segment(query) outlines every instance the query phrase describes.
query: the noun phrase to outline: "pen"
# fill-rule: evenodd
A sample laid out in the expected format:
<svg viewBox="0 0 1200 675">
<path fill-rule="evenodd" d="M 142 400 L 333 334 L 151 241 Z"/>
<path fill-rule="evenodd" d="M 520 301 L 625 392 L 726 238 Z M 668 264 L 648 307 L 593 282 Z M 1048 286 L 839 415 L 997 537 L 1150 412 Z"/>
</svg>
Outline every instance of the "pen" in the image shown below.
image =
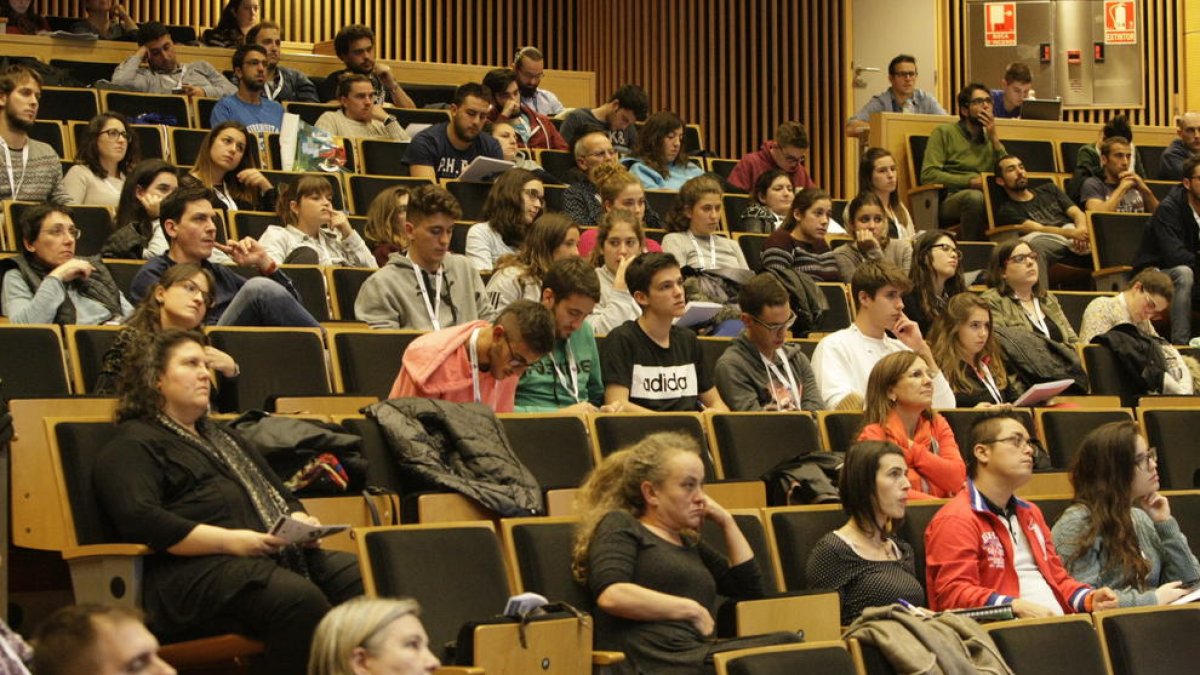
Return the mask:
<svg viewBox="0 0 1200 675">
<path fill-rule="evenodd" d="M 902 598 L 898 598 L 897 602 L 905 608 L 918 616 L 925 617 L 931 616 L 931 614 L 922 608 L 916 606 Z"/>
</svg>

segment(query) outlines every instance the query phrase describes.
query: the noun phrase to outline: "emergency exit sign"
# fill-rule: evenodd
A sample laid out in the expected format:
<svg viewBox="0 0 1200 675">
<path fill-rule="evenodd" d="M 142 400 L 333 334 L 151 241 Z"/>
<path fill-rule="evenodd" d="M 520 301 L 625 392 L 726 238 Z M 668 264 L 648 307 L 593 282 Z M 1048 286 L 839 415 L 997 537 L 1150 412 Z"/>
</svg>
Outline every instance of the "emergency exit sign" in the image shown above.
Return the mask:
<svg viewBox="0 0 1200 675">
<path fill-rule="evenodd" d="M 1105 44 L 1136 44 L 1136 5 L 1135 0 L 1106 0 L 1104 4 L 1105 20 Z"/>
<path fill-rule="evenodd" d="M 1004 47 L 1017 45 L 1016 11 L 1014 2 L 992 2 L 985 4 L 984 18 L 985 26 L 985 47 Z"/>
</svg>

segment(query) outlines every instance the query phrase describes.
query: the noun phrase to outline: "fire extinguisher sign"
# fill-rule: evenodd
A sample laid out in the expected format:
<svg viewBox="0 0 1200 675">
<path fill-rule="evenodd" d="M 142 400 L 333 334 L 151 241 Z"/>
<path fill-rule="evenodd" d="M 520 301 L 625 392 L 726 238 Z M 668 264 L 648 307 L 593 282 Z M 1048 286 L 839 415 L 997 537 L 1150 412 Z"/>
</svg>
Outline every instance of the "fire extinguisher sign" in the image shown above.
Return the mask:
<svg viewBox="0 0 1200 675">
<path fill-rule="evenodd" d="M 1017 45 L 1017 34 L 1015 2 L 990 2 L 985 4 L 984 18 L 985 26 L 985 47 L 1004 47 Z"/>
<path fill-rule="evenodd" d="M 1136 0 L 1105 0 L 1104 5 L 1105 44 L 1136 44 Z"/>
</svg>

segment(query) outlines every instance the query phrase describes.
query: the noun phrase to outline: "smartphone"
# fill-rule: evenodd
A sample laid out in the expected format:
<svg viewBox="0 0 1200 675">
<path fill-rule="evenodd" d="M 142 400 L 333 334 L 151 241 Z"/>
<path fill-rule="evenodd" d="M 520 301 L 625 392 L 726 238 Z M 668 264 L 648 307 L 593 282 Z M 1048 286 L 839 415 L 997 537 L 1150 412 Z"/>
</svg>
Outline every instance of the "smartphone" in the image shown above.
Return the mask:
<svg viewBox="0 0 1200 675">
<path fill-rule="evenodd" d="M 171 90 L 171 93 L 177 95 L 185 95 L 188 91 L 183 87 L 176 87 Z"/>
</svg>

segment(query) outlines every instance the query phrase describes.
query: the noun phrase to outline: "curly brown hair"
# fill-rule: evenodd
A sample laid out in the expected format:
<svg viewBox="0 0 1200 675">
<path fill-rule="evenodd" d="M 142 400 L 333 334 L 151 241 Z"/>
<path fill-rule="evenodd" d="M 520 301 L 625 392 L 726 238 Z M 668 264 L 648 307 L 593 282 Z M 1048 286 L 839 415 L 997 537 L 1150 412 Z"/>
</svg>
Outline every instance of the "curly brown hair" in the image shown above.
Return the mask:
<svg viewBox="0 0 1200 675">
<path fill-rule="evenodd" d="M 494 183 L 485 200 L 484 207 L 484 215 L 490 228 L 500 235 L 505 244 L 514 249 L 519 248 L 524 240 L 528 226 L 524 221 L 525 213 L 523 194 L 526 185 L 534 181 L 540 181 L 534 173 L 524 169 L 510 169 L 502 174 Z"/>
<path fill-rule="evenodd" d="M 149 419 L 159 414 L 164 406 L 164 399 L 158 388 L 158 380 L 166 370 L 167 363 L 177 346 L 185 342 L 194 342 L 202 346 L 207 346 L 206 336 L 199 331 L 172 329 L 159 331 L 148 341 L 144 350 L 139 350 L 126 359 L 122 376 L 122 386 L 116 412 L 116 421 L 121 422 L 136 419 Z"/>
</svg>

